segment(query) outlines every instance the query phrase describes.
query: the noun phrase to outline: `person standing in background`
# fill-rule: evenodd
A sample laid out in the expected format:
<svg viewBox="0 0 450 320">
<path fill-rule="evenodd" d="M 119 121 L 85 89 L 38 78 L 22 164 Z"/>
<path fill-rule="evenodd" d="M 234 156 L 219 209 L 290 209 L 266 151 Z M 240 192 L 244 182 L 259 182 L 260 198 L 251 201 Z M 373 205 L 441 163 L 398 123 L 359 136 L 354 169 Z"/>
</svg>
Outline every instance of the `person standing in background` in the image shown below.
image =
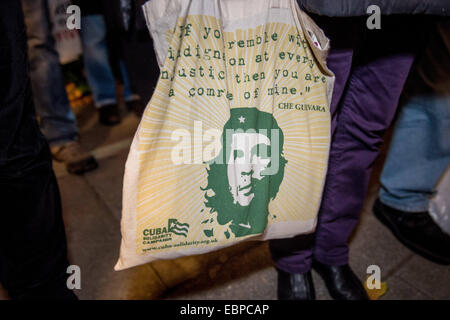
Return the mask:
<svg viewBox="0 0 450 320">
<path fill-rule="evenodd" d="M 109 1 L 98 1 L 76 0 L 72 2 L 81 8 L 81 36 L 83 48 L 83 55 L 86 73 L 89 84 L 93 92 L 95 104 L 98 109 L 99 115 L 99 122 L 104 125 L 111 126 L 118 124 L 121 120 L 119 111 L 115 79 L 114 74 L 113 62 L 117 62 L 119 76 L 123 84 L 123 91 L 124 99 L 129 110 L 133 110 L 137 108 L 141 101 L 139 96 L 133 93 L 131 88 L 127 69 L 118 51 L 116 36 L 120 38 L 120 34 L 117 35 L 106 22 L 105 12 L 111 9 L 106 8 L 111 5 Z"/>
<path fill-rule="evenodd" d="M 432 261 L 443 264 L 450 264 L 450 236 L 441 230 L 431 217 L 429 211 L 429 201 L 435 192 L 434 188 L 438 181 L 450 164 L 450 22 L 448 21 L 438 23 L 427 48 L 424 56 L 420 61 L 406 88 L 399 116 L 381 178 L 381 188 L 379 192 L 379 198 L 376 202 L 373 209 L 376 217 L 389 228 L 392 232 L 405 246 L 422 256 Z"/>
<path fill-rule="evenodd" d="M 128 23 L 124 23 L 125 36 L 123 45 L 124 51 L 124 58 L 130 71 L 132 81 L 137 91 L 141 96 L 145 102 L 149 101 L 157 84 L 160 73 L 160 71 L 153 47 L 153 43 L 148 30 L 143 13 L 142 6 L 147 0 L 121 0 L 122 8 L 129 7 Z M 123 20 L 126 21 L 126 13 Z"/>
<path fill-rule="evenodd" d="M 30 65 L 30 74 L 36 111 L 40 121 L 40 127 L 49 144 L 53 158 L 58 161 L 65 163 L 68 173 L 81 174 L 96 169 L 98 165 L 97 161 L 91 154 L 84 150 L 79 141 L 77 123 L 68 101 L 58 55 L 52 33 L 52 28 L 50 20 L 47 0 L 22 0 L 22 4 L 25 20 L 28 41 L 28 50 Z"/>
<path fill-rule="evenodd" d="M 120 53 L 127 68 L 130 79 L 131 86 L 136 93 L 141 97 L 143 104 L 135 106 L 134 112 L 138 115 L 142 115 L 146 104 L 148 103 L 155 89 L 160 73 L 154 50 L 153 43 L 148 30 L 143 13 L 142 6 L 147 0 L 111 0 L 106 13 L 106 18 L 108 26 L 116 36 L 115 39 L 119 48 L 120 46 Z"/>
</svg>

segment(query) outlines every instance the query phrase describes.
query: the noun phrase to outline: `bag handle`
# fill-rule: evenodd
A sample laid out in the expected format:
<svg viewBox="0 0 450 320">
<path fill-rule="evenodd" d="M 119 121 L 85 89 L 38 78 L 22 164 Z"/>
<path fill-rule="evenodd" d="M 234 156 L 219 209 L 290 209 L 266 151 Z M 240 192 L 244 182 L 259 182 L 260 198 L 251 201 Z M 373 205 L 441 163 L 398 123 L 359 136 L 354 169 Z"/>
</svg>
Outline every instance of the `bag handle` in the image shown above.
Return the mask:
<svg viewBox="0 0 450 320">
<path fill-rule="evenodd" d="M 318 63 L 324 73 L 330 76 L 333 76 L 333 74 L 328 68 L 326 64 L 327 55 L 330 48 L 330 42 L 324 33 L 310 17 L 299 6 L 296 0 L 291 0 L 291 6 L 294 16 L 295 23 L 298 29 L 303 31 L 304 36 L 308 43 L 311 50 L 318 61 Z M 319 46 L 315 45 L 314 42 L 316 39 L 320 44 Z"/>
</svg>

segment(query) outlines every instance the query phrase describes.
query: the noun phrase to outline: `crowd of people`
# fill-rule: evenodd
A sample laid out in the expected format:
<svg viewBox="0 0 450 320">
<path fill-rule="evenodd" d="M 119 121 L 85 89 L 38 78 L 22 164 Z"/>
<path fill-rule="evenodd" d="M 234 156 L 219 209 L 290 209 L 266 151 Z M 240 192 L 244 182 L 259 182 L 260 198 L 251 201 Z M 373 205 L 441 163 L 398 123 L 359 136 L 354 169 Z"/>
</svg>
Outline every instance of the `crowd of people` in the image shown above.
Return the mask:
<svg viewBox="0 0 450 320">
<path fill-rule="evenodd" d="M 339 300 L 366 300 L 368 296 L 362 284 L 349 265 L 349 238 L 357 224 L 367 192 L 371 170 L 380 150 L 386 130 L 395 122 L 394 133 L 381 178 L 381 189 L 373 210 L 376 217 L 406 246 L 419 255 L 440 264 L 450 264 L 450 237 L 429 215 L 429 201 L 436 193 L 435 185 L 450 166 L 450 24 L 448 18 L 450 7 L 448 1 L 432 0 L 425 6 L 418 6 L 416 1 L 392 1 L 383 8 L 382 29 L 369 30 L 366 25 L 366 2 L 343 0 L 332 2 L 298 0 L 299 4 L 312 18 L 332 42 L 327 63 L 336 78 L 331 106 L 331 145 L 327 176 L 315 234 L 270 241 L 270 249 L 278 274 L 278 298 L 283 299 L 308 300 L 315 298 L 311 269 L 316 270 L 323 278 L 332 297 Z M 75 116 L 68 101 L 52 33 L 47 0 L 1 0 L 0 5 L 0 169 L 0 192 L 5 205 L 0 226 L 0 280 L 12 299 L 77 299 L 74 293 L 66 287 L 67 252 L 60 197 L 57 183 L 52 167 L 52 159 L 63 162 L 71 174 L 82 174 L 98 167 L 96 159 L 82 146 Z M 73 0 L 81 9 L 81 35 L 84 68 L 101 125 L 112 126 L 120 123 L 116 85 L 117 78 L 122 84 L 126 106 L 138 115 L 142 114 L 156 84 L 159 72 L 150 37 L 140 7 L 146 1 L 138 0 L 91 1 Z M 342 1 L 352 4 L 344 7 Z"/>
</svg>

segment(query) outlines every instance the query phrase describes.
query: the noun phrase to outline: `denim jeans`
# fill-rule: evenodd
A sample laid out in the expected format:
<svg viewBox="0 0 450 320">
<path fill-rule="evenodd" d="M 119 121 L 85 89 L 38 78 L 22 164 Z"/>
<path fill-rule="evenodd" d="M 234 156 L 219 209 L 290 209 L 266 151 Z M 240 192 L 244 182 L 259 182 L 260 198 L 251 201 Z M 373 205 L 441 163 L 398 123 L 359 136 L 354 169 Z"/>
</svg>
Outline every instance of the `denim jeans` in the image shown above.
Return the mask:
<svg viewBox="0 0 450 320">
<path fill-rule="evenodd" d="M 381 178 L 380 200 L 385 204 L 399 210 L 410 212 L 423 212 L 428 210 L 429 199 L 435 191 L 434 187 L 443 173 L 450 163 L 450 93 L 446 95 L 440 94 L 419 95 L 410 97 L 403 105 L 397 123 L 387 159 L 385 163 Z"/>
<path fill-rule="evenodd" d="M 81 18 L 81 30 L 84 59 L 87 77 L 91 88 L 93 92 L 95 104 L 99 108 L 106 105 L 117 103 L 115 80 L 112 69 L 109 63 L 109 58 L 106 40 L 106 25 L 103 16 L 99 15 L 88 15 Z M 124 63 L 121 60 L 120 65 L 124 88 L 124 95 L 125 101 L 130 101 L 136 98 L 132 93 L 128 76 Z"/>
<path fill-rule="evenodd" d="M 25 16 L 25 21 L 28 40 L 28 52 L 30 64 L 30 74 L 36 112 L 40 119 L 40 127 L 43 133 L 50 145 L 57 145 L 77 138 L 78 130 L 75 116 L 70 107 L 65 88 L 59 61 L 59 56 L 55 48 L 55 44 L 51 31 L 51 24 L 49 18 L 48 4 L 46 0 L 22 0 L 23 11 Z"/>
</svg>

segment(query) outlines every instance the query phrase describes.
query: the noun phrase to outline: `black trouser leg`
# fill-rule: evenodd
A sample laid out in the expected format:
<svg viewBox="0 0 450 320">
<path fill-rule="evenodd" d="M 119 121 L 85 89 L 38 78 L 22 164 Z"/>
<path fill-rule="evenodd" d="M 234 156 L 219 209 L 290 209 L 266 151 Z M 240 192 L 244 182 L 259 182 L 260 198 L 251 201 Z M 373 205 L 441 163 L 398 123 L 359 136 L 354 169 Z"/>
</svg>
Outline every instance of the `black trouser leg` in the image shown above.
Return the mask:
<svg viewBox="0 0 450 320">
<path fill-rule="evenodd" d="M 53 172 L 49 148 L 38 128 L 35 116 L 27 64 L 25 27 L 19 0 L 1 0 L 0 5 L 0 280 L 12 299 L 75 299 L 75 295 L 66 287 L 67 253 L 64 224 L 62 218 L 61 204 L 58 186 Z"/>
</svg>

